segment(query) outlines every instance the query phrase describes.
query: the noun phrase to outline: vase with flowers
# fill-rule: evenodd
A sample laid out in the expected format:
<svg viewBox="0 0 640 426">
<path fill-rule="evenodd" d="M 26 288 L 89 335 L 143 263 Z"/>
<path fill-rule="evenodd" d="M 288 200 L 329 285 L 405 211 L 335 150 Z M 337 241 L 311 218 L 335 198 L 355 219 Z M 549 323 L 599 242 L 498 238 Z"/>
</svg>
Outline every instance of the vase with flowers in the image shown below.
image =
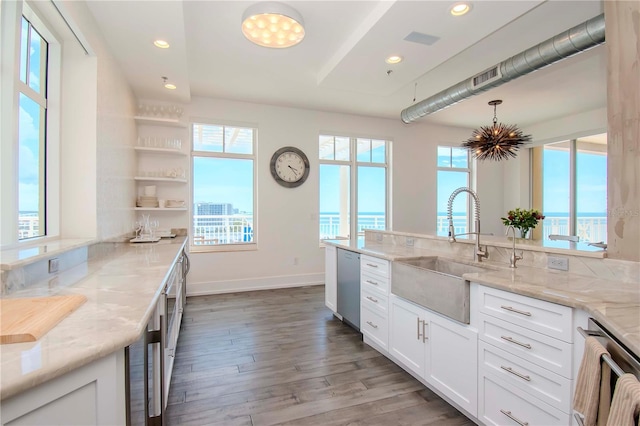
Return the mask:
<svg viewBox="0 0 640 426">
<path fill-rule="evenodd" d="M 507 211 L 507 217 L 502 217 L 503 224 L 506 226 L 512 226 L 517 229 L 519 229 L 523 238 L 527 238 L 529 231 L 537 225 L 539 220 L 543 220 L 545 216 L 535 209 L 525 209 L 515 208 L 517 209 Z"/>
</svg>

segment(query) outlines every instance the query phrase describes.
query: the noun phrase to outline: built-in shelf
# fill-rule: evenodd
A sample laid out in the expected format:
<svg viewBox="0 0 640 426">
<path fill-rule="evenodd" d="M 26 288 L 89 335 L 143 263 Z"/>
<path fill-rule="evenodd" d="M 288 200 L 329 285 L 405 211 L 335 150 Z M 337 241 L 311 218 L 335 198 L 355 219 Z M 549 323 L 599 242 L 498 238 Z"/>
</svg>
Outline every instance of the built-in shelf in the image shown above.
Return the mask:
<svg viewBox="0 0 640 426">
<path fill-rule="evenodd" d="M 171 155 L 182 156 L 187 156 L 187 154 L 180 150 L 169 148 L 146 147 L 142 146 L 136 146 L 134 150 L 141 152 L 146 152 L 151 153 Z"/>
<path fill-rule="evenodd" d="M 187 180 L 182 178 L 159 177 L 147 177 L 137 176 L 133 178 L 137 181 L 161 182 L 182 183 L 187 183 Z"/>
<path fill-rule="evenodd" d="M 188 209 L 185 207 L 174 208 L 170 208 L 164 207 L 166 208 L 162 208 L 156 207 L 158 208 L 146 207 L 135 207 L 134 210 L 143 211 L 185 211 Z"/>
<path fill-rule="evenodd" d="M 188 127 L 188 124 L 180 121 L 179 119 L 167 118 L 153 117 L 139 116 L 135 116 L 134 119 L 141 124 L 146 124 L 163 126 L 172 127 L 177 127 L 184 128 Z"/>
</svg>

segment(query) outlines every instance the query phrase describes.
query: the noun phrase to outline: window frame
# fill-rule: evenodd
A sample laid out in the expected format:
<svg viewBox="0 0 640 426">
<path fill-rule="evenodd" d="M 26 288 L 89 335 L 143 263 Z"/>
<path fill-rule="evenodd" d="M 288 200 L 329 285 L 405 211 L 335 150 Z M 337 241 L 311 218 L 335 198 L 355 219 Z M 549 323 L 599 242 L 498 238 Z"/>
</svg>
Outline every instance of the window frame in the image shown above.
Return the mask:
<svg viewBox="0 0 640 426">
<path fill-rule="evenodd" d="M 334 159 L 335 157 L 335 142 L 336 138 L 347 138 L 349 141 L 349 160 L 321 159 L 318 151 L 319 167 L 325 165 L 348 166 L 350 177 L 349 182 L 350 186 L 349 191 L 349 235 L 346 239 L 350 240 L 352 244 L 357 244 L 357 238 L 361 236 L 358 231 L 358 171 L 359 167 L 385 168 L 385 230 L 391 230 L 391 216 L 391 150 L 393 142 L 390 138 L 382 137 L 346 135 L 341 133 L 329 132 L 320 132 L 318 135 L 318 143 L 322 137 L 332 137 L 334 146 Z M 373 162 L 358 161 L 357 149 L 359 140 L 382 141 L 385 143 L 385 157 L 383 163 Z M 320 197 L 320 187 L 322 183 L 319 172 L 318 187 L 318 197 Z M 320 247 L 324 247 L 324 239 L 319 237 Z M 345 239 L 345 237 L 327 238 L 328 239 Z M 320 232 L 319 224 L 318 226 L 318 232 Z"/>
<path fill-rule="evenodd" d="M 40 16 L 43 12 L 24 1 L 2 2 L 0 16 L 4 35 L 0 52 L 7 69 L 13 71 L 4 75 L 1 81 L 2 129 L 2 204 L 8 207 L 1 215 L 0 247 L 4 249 L 34 245 L 60 238 L 60 131 L 61 123 L 60 110 L 61 106 L 62 46 L 55 31 L 57 27 Z M 44 229 L 41 235 L 24 238 L 20 238 L 19 173 L 19 147 L 20 92 L 44 109 L 41 130 L 43 136 L 41 143 L 40 180 L 43 187 L 41 198 L 39 229 Z M 22 18 L 29 22 L 28 28 L 32 28 L 47 44 L 46 62 L 40 66 L 45 68 L 45 80 L 46 99 L 26 84 L 21 81 L 21 72 Z"/>
<path fill-rule="evenodd" d="M 438 193 L 439 185 L 438 176 L 438 172 L 442 171 L 466 173 L 467 181 L 466 186 L 474 190 L 472 187 L 472 181 L 473 161 L 468 149 L 467 152 L 467 168 L 457 167 L 453 167 L 453 148 L 465 150 L 459 146 L 447 145 L 439 145 L 436 146 L 436 200 Z M 451 165 L 447 167 L 438 165 L 438 152 L 440 148 L 449 148 L 449 163 Z M 474 207 L 471 201 L 471 197 L 467 197 L 466 232 L 472 232 L 471 225 L 472 224 L 471 217 L 472 216 Z M 435 234 L 438 235 L 438 224 L 440 219 L 437 202 L 436 203 L 436 227 Z M 448 229 L 448 224 L 445 216 L 443 228 Z"/>
<path fill-rule="evenodd" d="M 226 122 L 213 121 L 205 119 L 195 119 L 191 121 L 189 128 L 191 145 L 190 148 L 190 159 L 191 177 L 190 186 L 189 221 L 190 251 L 199 253 L 206 252 L 237 251 L 253 251 L 258 249 L 258 190 L 257 171 L 258 155 L 257 149 L 258 131 L 258 125 L 250 123 Z M 194 158 L 211 158 L 232 159 L 251 160 L 253 164 L 253 177 L 252 181 L 253 189 L 253 210 L 252 214 L 253 218 L 253 236 L 251 242 L 215 244 L 207 245 L 198 245 L 194 244 L 194 226 L 195 202 L 194 193 L 195 187 L 194 170 Z M 194 129 L 196 125 L 213 126 L 217 126 L 222 127 L 223 143 L 223 152 L 202 151 L 195 150 L 194 137 Z M 224 140 L 227 128 L 240 128 L 252 130 L 252 154 L 232 153 L 224 152 Z"/>
<path fill-rule="evenodd" d="M 568 234 L 574 236 L 581 236 L 578 227 L 578 220 L 579 216 L 578 205 L 578 155 L 581 150 L 580 144 L 589 142 L 584 140 L 593 135 L 589 134 L 584 136 L 550 142 L 537 146 L 533 148 L 532 163 L 530 174 L 530 181 L 532 184 L 532 189 L 533 207 L 544 213 L 544 179 L 545 159 L 544 153 L 547 146 L 559 144 L 567 144 L 568 164 L 568 192 L 569 196 L 568 209 Z M 547 240 L 544 225 L 534 229 L 534 238 L 538 238 Z M 605 156 L 608 156 L 605 144 L 602 150 Z M 591 242 L 581 237 L 580 237 L 580 242 Z M 607 211 L 602 215 L 608 220 Z M 605 234 L 608 230 L 607 225 L 605 228 Z M 609 235 L 604 242 L 606 243 Z"/>
</svg>

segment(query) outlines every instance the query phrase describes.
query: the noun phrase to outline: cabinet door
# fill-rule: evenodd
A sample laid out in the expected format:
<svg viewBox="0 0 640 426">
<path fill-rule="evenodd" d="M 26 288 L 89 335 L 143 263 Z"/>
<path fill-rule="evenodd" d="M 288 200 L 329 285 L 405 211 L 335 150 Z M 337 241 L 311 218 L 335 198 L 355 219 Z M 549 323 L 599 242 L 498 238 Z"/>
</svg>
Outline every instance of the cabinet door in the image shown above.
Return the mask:
<svg viewBox="0 0 640 426">
<path fill-rule="evenodd" d="M 425 310 L 417 306 L 403 300 L 392 295 L 390 299 L 390 312 L 389 353 L 406 367 L 423 377 L 425 372 L 425 343 L 423 337 L 425 314 Z"/>
<path fill-rule="evenodd" d="M 335 313 L 337 310 L 337 251 L 336 247 L 327 245 L 325 248 L 325 305 Z"/>
<path fill-rule="evenodd" d="M 477 330 L 438 315 L 431 312 L 427 319 L 426 334 L 427 341 L 426 352 L 426 380 L 448 397 L 474 416 L 477 416 Z"/>
</svg>

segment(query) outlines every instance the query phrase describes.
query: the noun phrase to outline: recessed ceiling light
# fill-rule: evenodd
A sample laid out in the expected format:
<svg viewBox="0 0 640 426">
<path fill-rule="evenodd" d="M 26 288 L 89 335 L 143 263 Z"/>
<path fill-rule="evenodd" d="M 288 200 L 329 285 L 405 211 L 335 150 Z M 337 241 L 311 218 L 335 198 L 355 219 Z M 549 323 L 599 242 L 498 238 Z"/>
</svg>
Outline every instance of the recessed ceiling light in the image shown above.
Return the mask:
<svg viewBox="0 0 640 426">
<path fill-rule="evenodd" d="M 471 10 L 471 4 L 469 3 L 462 2 L 458 3 L 455 3 L 450 9 L 450 13 L 454 16 L 461 16 L 467 13 Z"/>
<path fill-rule="evenodd" d="M 153 44 L 157 47 L 160 48 L 165 49 L 170 47 L 170 45 L 167 41 L 159 39 L 157 40 L 155 40 Z"/>
<path fill-rule="evenodd" d="M 394 55 L 387 57 L 385 60 L 386 63 L 391 64 L 395 64 L 399 63 L 404 59 L 400 56 L 396 55 Z"/>
<path fill-rule="evenodd" d="M 175 90 L 177 87 L 177 86 L 173 84 L 168 82 L 168 78 L 164 76 L 160 77 L 163 81 L 164 87 L 167 89 L 171 90 Z"/>
</svg>

